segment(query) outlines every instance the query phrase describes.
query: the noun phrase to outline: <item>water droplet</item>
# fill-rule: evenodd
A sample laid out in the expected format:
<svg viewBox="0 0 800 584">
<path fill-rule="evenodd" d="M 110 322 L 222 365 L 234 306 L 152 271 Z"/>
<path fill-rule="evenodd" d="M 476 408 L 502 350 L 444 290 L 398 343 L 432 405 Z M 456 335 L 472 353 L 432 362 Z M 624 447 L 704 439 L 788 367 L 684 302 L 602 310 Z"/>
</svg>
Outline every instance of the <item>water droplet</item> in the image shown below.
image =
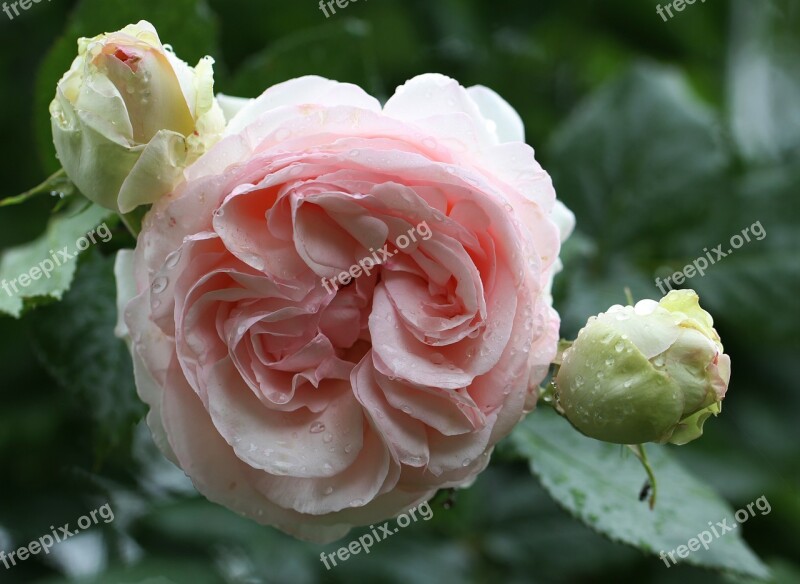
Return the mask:
<svg viewBox="0 0 800 584">
<path fill-rule="evenodd" d="M 159 299 L 155 299 L 152 303 L 152 308 L 155 310 L 157 310 L 161 305 L 162 304 L 160 300 Z"/>
<path fill-rule="evenodd" d="M 471 459 L 467 457 L 462 462 L 462 466 L 466 467 L 470 465 L 472 461 Z"/>
<path fill-rule="evenodd" d="M 333 439 L 332 434 L 328 433 L 327 432 L 323 438 L 323 442 L 326 443 L 330 443 L 332 440 Z"/>
<path fill-rule="evenodd" d="M 310 432 L 315 434 L 323 432 L 325 430 L 325 426 L 323 423 L 319 422 L 314 422 L 310 427 Z"/>
<path fill-rule="evenodd" d="M 169 282 L 167 278 L 163 276 L 159 276 L 153 281 L 151 289 L 154 294 L 159 294 L 163 292 L 167 287 Z"/>
<path fill-rule="evenodd" d="M 665 359 L 663 355 L 663 354 L 656 357 L 653 362 L 653 365 L 657 367 L 663 367 L 665 363 Z"/>
<path fill-rule="evenodd" d="M 277 404 L 284 404 L 289 400 L 288 396 L 280 392 L 276 391 L 269 395 L 270 400 Z"/>
<path fill-rule="evenodd" d="M 625 347 L 625 344 L 622 342 L 620 341 L 615 344 L 615 351 L 618 353 L 622 352 Z"/>
<path fill-rule="evenodd" d="M 364 501 L 361 499 L 354 499 L 350 504 L 351 507 L 359 507 L 364 505 Z"/>
<path fill-rule="evenodd" d="M 329 486 L 323 490 L 325 495 L 329 495 L 333 493 L 334 490 L 332 486 Z"/>
<path fill-rule="evenodd" d="M 327 473 L 329 473 L 333 471 L 333 468 L 331 464 L 329 463 L 325 463 L 323 466 L 323 470 Z"/>
<path fill-rule="evenodd" d="M 625 384 L 623 384 L 625 388 L 630 388 L 632 384 L 632 381 L 630 380 L 627 381 L 623 383 Z"/>
<path fill-rule="evenodd" d="M 166 260 L 165 265 L 169 270 L 173 268 L 179 263 L 182 254 L 182 250 L 178 248 L 178 250 L 172 253 L 168 256 Z"/>
<path fill-rule="evenodd" d="M 477 338 L 480 334 L 480 329 L 477 328 L 468 333 L 468 337 L 472 339 L 473 339 Z"/>
<path fill-rule="evenodd" d="M 349 156 L 352 157 L 356 157 L 359 155 L 359 151 L 354 149 L 349 152 Z"/>
<path fill-rule="evenodd" d="M 430 358 L 432 363 L 439 365 L 444 363 L 445 362 L 445 358 L 443 354 L 438 352 L 434 352 L 436 353 L 432 353 Z"/>
<path fill-rule="evenodd" d="M 352 450 L 352 446 L 351 444 L 347 444 L 344 449 L 345 454 L 346 453 L 350 453 Z"/>
<path fill-rule="evenodd" d="M 410 415 L 412 412 L 413 411 L 411 407 L 407 405 L 403 405 L 401 409 L 403 412 Z"/>
<path fill-rule="evenodd" d="M 579 388 L 584 384 L 584 380 L 582 376 L 578 375 L 577 375 L 574 381 L 574 387 Z"/>
<path fill-rule="evenodd" d="M 609 367 L 613 366 L 615 362 L 613 358 L 609 358 L 605 360 L 605 364 L 608 368 Z"/>
</svg>

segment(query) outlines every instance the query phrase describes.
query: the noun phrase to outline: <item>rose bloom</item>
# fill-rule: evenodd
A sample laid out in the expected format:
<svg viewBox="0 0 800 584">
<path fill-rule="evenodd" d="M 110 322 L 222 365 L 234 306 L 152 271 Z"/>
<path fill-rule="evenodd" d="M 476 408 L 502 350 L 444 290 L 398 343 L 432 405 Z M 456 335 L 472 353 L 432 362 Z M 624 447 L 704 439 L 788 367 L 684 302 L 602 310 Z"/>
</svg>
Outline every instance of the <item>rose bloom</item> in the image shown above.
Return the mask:
<svg viewBox="0 0 800 584">
<path fill-rule="evenodd" d="M 185 182 L 155 204 L 145 221 L 135 252 L 121 252 L 116 268 L 125 320 L 118 333 L 130 335 L 139 395 L 151 408 L 147 421 L 158 445 L 207 498 L 250 518 L 310 541 L 327 542 L 344 536 L 351 527 L 384 520 L 432 497 L 439 488 L 468 486 L 487 465 L 493 448 L 535 404 L 537 387 L 556 352 L 559 323 L 549 293 L 562 239 L 572 227 L 572 214 L 556 200 L 550 177 L 535 160 L 517 113 L 495 93 L 483 87 L 464 88 L 449 78 L 429 73 L 406 82 L 384 106 L 356 86 L 305 76 L 270 88 L 257 99 L 241 103 L 222 140 L 185 172 Z M 391 256 L 348 282 L 342 274 L 388 244 Z"/>
</svg>

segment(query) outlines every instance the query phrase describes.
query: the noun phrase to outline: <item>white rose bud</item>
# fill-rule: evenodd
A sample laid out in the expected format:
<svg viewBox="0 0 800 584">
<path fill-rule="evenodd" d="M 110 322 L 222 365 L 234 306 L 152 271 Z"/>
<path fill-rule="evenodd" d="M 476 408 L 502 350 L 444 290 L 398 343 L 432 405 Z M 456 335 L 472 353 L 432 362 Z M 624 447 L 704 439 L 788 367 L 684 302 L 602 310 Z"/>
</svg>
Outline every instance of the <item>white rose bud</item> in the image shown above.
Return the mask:
<svg viewBox="0 0 800 584">
<path fill-rule="evenodd" d="M 615 306 L 591 319 L 580 332 L 572 347 L 566 350 L 556 380 L 558 402 L 568 420 L 584 434 L 602 441 L 625 444 L 652 442 L 684 444 L 700 436 L 705 419 L 720 412 L 730 377 L 730 358 L 726 355 L 710 315 L 699 306 L 699 298 L 693 290 L 677 290 L 669 293 L 659 302 L 644 299 L 633 306 Z"/>
<path fill-rule="evenodd" d="M 127 213 L 140 205 L 152 203 L 172 189 L 180 179 L 183 170 L 218 140 L 225 127 L 225 119 L 213 93 L 213 59 L 204 56 L 194 69 L 175 56 L 168 47 L 162 45 L 155 29 L 149 22 L 142 21 L 116 32 L 78 40 L 79 54 L 58 84 L 56 95 L 50 106 L 52 129 L 56 151 L 67 175 L 86 197 L 105 208 Z"/>
</svg>

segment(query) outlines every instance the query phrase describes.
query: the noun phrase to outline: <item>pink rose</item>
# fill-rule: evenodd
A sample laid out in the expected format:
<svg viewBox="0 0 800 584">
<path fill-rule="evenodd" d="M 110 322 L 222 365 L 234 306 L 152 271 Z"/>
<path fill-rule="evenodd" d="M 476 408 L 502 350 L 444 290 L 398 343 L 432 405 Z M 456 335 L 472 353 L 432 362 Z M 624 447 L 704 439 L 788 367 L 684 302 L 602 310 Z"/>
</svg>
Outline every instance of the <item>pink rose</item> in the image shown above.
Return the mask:
<svg viewBox="0 0 800 584">
<path fill-rule="evenodd" d="M 440 488 L 466 486 L 486 467 L 491 451 L 535 403 L 537 387 L 555 354 L 559 323 L 548 294 L 562 239 L 571 228 L 572 215 L 556 200 L 550 178 L 535 160 L 517 113 L 495 93 L 483 87 L 464 88 L 445 76 L 428 74 L 403 84 L 384 106 L 355 86 L 307 76 L 274 86 L 242 107 L 230 122 L 224 138 L 185 172 L 185 182 L 157 203 L 147 217 L 135 253 L 122 252 L 117 265 L 125 323 L 130 331 L 139 395 L 151 408 L 148 421 L 158 445 L 210 500 L 304 539 L 325 542 L 342 537 L 351 527 L 381 521 L 429 498 Z"/>
</svg>

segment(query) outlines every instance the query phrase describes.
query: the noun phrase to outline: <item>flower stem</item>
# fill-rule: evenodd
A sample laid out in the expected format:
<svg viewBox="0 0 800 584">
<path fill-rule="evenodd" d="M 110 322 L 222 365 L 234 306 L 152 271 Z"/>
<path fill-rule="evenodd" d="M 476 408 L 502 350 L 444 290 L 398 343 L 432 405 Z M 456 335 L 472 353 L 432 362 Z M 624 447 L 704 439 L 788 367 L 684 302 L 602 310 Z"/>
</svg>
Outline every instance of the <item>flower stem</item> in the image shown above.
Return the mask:
<svg viewBox="0 0 800 584">
<path fill-rule="evenodd" d="M 657 481 L 653 470 L 648 460 L 644 444 L 639 444 L 637 445 L 628 445 L 642 465 L 647 474 L 650 487 L 649 507 L 652 510 L 655 506 L 657 495 Z"/>
</svg>

